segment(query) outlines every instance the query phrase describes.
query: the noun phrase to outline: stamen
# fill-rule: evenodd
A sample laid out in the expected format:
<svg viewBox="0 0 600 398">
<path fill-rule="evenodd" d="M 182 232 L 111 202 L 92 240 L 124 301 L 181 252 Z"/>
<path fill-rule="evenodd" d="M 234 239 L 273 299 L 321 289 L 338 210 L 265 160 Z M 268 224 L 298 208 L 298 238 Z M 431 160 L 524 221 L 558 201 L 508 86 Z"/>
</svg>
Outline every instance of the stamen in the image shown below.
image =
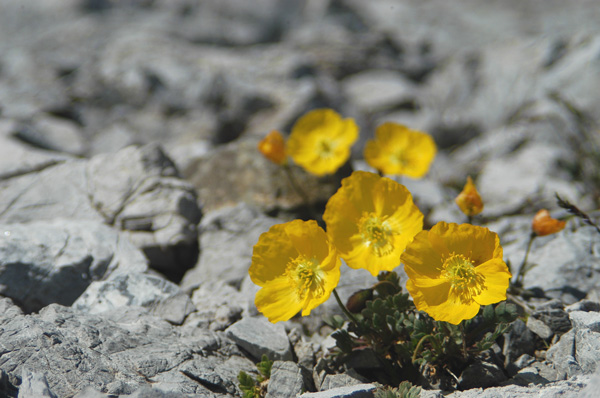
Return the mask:
<svg viewBox="0 0 600 398">
<path fill-rule="evenodd" d="M 451 294 L 459 299 L 463 304 L 467 304 L 471 302 L 473 297 L 478 295 L 486 288 L 484 284 L 486 278 L 477 272 L 471 260 L 463 255 L 452 253 L 444 260 L 442 267 L 442 276 L 451 284 Z"/>
<path fill-rule="evenodd" d="M 372 250 L 374 254 L 380 257 L 390 254 L 394 250 L 393 239 L 395 232 L 390 226 L 388 222 L 384 220 L 383 221 L 373 213 L 364 213 L 359 222 L 359 232 L 363 240 L 363 243 Z"/>
<path fill-rule="evenodd" d="M 316 298 L 321 297 L 324 293 L 324 283 L 322 273 L 319 269 L 319 263 L 315 258 L 309 259 L 301 255 L 288 263 L 285 273 L 289 279 L 292 288 L 295 292 L 299 300 L 302 301 L 310 294 Z"/>
</svg>

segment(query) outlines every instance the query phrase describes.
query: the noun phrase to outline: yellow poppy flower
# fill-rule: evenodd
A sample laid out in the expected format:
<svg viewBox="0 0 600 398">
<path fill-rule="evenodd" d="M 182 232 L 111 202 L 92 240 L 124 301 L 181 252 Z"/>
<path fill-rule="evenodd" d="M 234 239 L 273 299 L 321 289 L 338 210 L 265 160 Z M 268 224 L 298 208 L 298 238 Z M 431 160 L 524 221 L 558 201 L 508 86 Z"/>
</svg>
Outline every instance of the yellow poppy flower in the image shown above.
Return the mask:
<svg viewBox="0 0 600 398">
<path fill-rule="evenodd" d="M 455 201 L 456 203 L 464 214 L 470 217 L 478 214 L 482 212 L 484 207 L 482 200 L 470 176 L 468 176 L 467 181 L 461 193 L 456 197 Z"/>
<path fill-rule="evenodd" d="M 457 325 L 463 320 L 472 318 L 478 313 L 480 306 L 496 303 L 506 299 L 506 293 L 511 275 L 503 259 L 503 252 L 497 234 L 486 228 L 465 224 L 450 224 L 441 221 L 428 231 L 421 231 L 408 246 L 401 259 L 409 279 L 406 286 L 414 301 L 416 308 L 425 312 L 438 321 L 444 321 Z"/>
<path fill-rule="evenodd" d="M 376 131 L 376 138 L 372 140 L 367 141 L 364 151 L 364 158 L 369 165 L 387 175 L 405 175 L 412 178 L 422 178 L 428 171 L 437 151 L 435 143 L 431 136 L 420 131 L 414 130 L 399 124 L 388 122 L 379 126 Z"/>
<path fill-rule="evenodd" d="M 400 256 L 407 245 L 418 232 L 422 230 L 423 215 L 413 202 L 411 193 L 401 184 L 373 173 L 357 171 L 342 181 L 342 186 L 328 201 L 323 217 L 327 227 L 327 231 L 342 257 L 351 268 L 365 268 L 375 277 L 380 271 L 391 271 L 400 264 Z"/>
<path fill-rule="evenodd" d="M 283 135 L 279 132 L 274 130 L 265 136 L 258 144 L 258 149 L 263 155 L 266 158 L 272 162 L 279 165 L 285 165 L 287 158 L 285 150 L 285 141 Z"/>
<path fill-rule="evenodd" d="M 329 241 L 325 232 L 314 220 L 309 221 L 295 220 L 290 222 L 273 226 L 266 232 L 262 234 L 253 249 L 252 262 L 249 272 L 252 281 L 262 288 L 256 293 L 255 302 L 257 309 L 273 323 L 288 320 L 301 311 L 303 316 L 309 315 L 312 310 L 327 300 L 339 281 L 341 261 L 335 249 Z"/>
<path fill-rule="evenodd" d="M 560 231 L 565 228 L 566 221 L 562 221 L 551 217 L 549 211 L 545 209 L 542 209 L 537 212 L 533 219 L 532 224 L 532 229 L 537 236 L 544 236 L 556 233 Z"/>
<path fill-rule="evenodd" d="M 287 143 L 287 151 L 292 160 L 307 171 L 318 176 L 334 173 L 349 159 L 351 147 L 358 137 L 358 127 L 352 118 L 342 119 L 340 115 L 331 109 L 318 109 L 309 112 L 299 119 L 293 127 Z"/>
</svg>

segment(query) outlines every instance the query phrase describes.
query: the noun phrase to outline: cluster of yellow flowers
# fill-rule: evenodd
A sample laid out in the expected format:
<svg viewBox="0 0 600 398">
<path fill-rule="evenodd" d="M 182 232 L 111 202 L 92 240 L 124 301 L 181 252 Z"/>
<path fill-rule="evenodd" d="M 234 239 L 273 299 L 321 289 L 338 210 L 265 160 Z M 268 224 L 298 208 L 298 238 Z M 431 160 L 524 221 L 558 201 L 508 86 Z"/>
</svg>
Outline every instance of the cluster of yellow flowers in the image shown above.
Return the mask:
<svg viewBox="0 0 600 398">
<path fill-rule="evenodd" d="M 414 203 L 411 193 L 402 185 L 393 180 L 371 172 L 357 171 L 342 181 L 341 187 L 327 202 L 323 219 L 326 225 L 326 232 L 313 221 L 296 220 L 275 226 L 261 235 L 254 249 L 249 273 L 253 282 L 262 288 L 256 295 L 255 305 L 272 322 L 287 320 L 301 311 L 304 316 L 328 299 L 340 278 L 341 257 L 350 268 L 363 268 L 375 276 L 382 271 L 391 271 L 402 263 L 409 278 L 407 286 L 417 309 L 427 312 L 434 319 L 457 324 L 476 315 L 480 306 L 505 300 L 511 274 L 503 260 L 503 255 L 498 236 L 486 228 L 465 224 L 438 223 L 428 231 L 423 230 L 423 215 Z M 278 164 L 285 164 L 287 155 L 308 171 L 317 175 L 332 173 L 348 160 L 351 146 L 358 137 L 358 129 L 353 119 L 343 119 L 334 111 L 326 109 L 309 112 L 295 123 L 286 146 L 282 136 L 275 131 L 259 144 L 259 150 L 268 158 Z M 419 178 L 426 174 L 436 153 L 435 143 L 429 135 L 394 123 L 385 123 L 377 129 L 375 139 L 366 143 L 364 157 L 371 166 L 385 174 L 398 174 Z M 464 196 L 456 202 L 467 215 L 477 214 L 484 207 L 469 177 Z"/>
<path fill-rule="evenodd" d="M 258 145 L 258 149 L 266 158 L 279 165 L 287 165 L 287 156 L 291 157 L 294 162 L 310 173 L 319 176 L 335 173 L 350 157 L 351 149 L 358 137 L 358 127 L 352 118 L 343 119 L 337 112 L 330 109 L 316 109 L 302 116 L 294 125 L 286 144 L 283 134 L 277 131 L 272 131 Z M 384 174 L 393 175 L 405 175 L 412 178 L 421 178 L 427 173 L 437 151 L 435 143 L 428 134 L 394 123 L 384 123 L 376 129 L 376 138 L 367 142 L 364 151 L 364 158 L 370 166 Z"/>
</svg>

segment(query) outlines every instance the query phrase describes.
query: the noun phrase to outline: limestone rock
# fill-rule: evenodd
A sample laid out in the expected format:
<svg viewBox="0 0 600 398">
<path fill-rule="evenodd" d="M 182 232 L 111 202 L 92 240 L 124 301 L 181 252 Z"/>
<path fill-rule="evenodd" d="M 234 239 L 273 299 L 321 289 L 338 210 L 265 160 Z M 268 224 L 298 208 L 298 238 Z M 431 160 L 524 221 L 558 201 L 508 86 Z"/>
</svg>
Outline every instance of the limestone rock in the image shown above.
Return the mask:
<svg viewBox="0 0 600 398">
<path fill-rule="evenodd" d="M 229 327 L 225 332 L 227 336 L 252 355 L 256 360 L 260 360 L 264 353 L 270 360 L 292 360 L 292 352 L 289 340 L 285 331 L 282 325 L 273 324 L 269 322 L 264 318 L 251 318 L 247 317 L 240 320 Z"/>
<path fill-rule="evenodd" d="M 194 190 L 190 185 L 177 178 L 177 172 L 172 163 L 156 145 L 141 148 L 129 147 L 116 154 L 97 156 L 88 161 L 72 161 L 45 168 L 41 171 L 28 173 L 0 182 L 0 222 L 24 222 L 34 220 L 48 220 L 56 218 L 70 218 L 101 221 L 124 230 L 128 238 L 147 255 L 152 266 L 168 274 L 177 276 L 194 263 L 197 255 L 197 234 L 196 227 L 200 214 Z"/>
<path fill-rule="evenodd" d="M 373 393 L 376 387 L 372 384 L 358 384 L 354 385 L 335 388 L 328 390 L 317 392 L 305 393 L 299 396 L 305 398 L 373 398 Z"/>
<path fill-rule="evenodd" d="M 314 384 L 311 376 L 308 370 L 304 369 L 293 362 L 289 361 L 275 361 L 272 366 L 271 373 L 267 390 L 266 398 L 272 398 L 292 396 L 296 396 L 306 391 L 314 390 Z"/>
<path fill-rule="evenodd" d="M 249 137 L 240 139 L 218 148 L 205 157 L 200 158 L 183 171 L 185 178 L 192 182 L 199 192 L 199 197 L 207 212 L 226 206 L 231 206 L 243 201 L 263 210 L 273 210 L 279 208 L 287 210 L 304 205 L 302 197 L 294 188 L 283 168 L 272 163 L 263 157 L 257 149 L 257 144 L 262 137 Z M 341 177 L 349 174 L 347 170 L 342 169 L 338 174 L 318 178 L 309 174 L 298 167 L 292 167 L 292 172 L 297 184 L 304 190 L 312 204 L 324 202 L 335 193 L 340 184 Z"/>
<path fill-rule="evenodd" d="M 206 213 L 199 226 L 200 234 L 200 246 L 201 252 L 198 262 L 195 267 L 187 272 L 181 283 L 184 289 L 193 288 L 203 283 L 212 283 L 220 281 L 239 286 L 243 278 L 247 273 L 251 263 L 252 249 L 257 242 L 260 235 L 274 225 L 280 222 L 278 219 L 266 216 L 253 207 L 243 203 Z"/>
<path fill-rule="evenodd" d="M 142 253 L 117 231 L 97 221 L 55 219 L 36 221 L 19 224 L 0 223 L 0 293 L 16 301 L 27 311 L 36 311 L 51 303 L 70 305 L 81 295 L 92 282 L 131 272 L 144 272 L 147 268 L 147 262 Z"/>
<path fill-rule="evenodd" d="M 32 372 L 24 368 L 23 368 L 19 390 L 18 398 L 56 398 L 56 395 L 51 392 L 46 379 L 43 373 Z"/>
<path fill-rule="evenodd" d="M 3 344 L 3 359 L 0 369 L 7 374 L 10 385 L 19 386 L 22 372 L 45 374 L 49 390 L 59 398 L 70 397 L 89 387 L 97 391 L 114 395 L 129 395 L 151 382 L 160 390 L 175 393 L 195 394 L 211 398 L 229 393 L 239 393 L 233 380 L 239 371 L 252 372 L 254 368 L 253 362 L 240 356 L 231 342 L 206 331 L 199 331 L 194 335 L 181 336 L 171 325 L 152 316 L 129 312 L 130 316 L 123 314 L 123 310 L 112 316 L 113 320 L 95 315 L 85 315 L 73 309 L 51 304 L 35 315 L 0 316 L 0 339 Z M 189 376 L 184 375 L 191 366 L 196 370 Z"/>
<path fill-rule="evenodd" d="M 189 297 L 174 284 L 158 276 L 140 273 L 131 273 L 124 275 L 119 275 L 106 281 L 93 282 L 86 290 L 73 304 L 73 308 L 91 314 L 99 314 L 103 312 L 127 306 L 138 306 L 146 308 L 153 314 L 174 324 L 181 324 L 189 314 L 193 312 L 195 308 Z"/>
</svg>

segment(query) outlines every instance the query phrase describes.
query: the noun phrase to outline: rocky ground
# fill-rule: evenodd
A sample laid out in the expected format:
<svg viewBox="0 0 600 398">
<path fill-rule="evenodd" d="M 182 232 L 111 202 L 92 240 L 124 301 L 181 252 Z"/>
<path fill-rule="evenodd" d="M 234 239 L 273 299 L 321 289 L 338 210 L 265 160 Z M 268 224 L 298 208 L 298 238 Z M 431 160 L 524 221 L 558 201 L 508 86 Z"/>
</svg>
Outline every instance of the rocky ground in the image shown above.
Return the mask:
<svg viewBox="0 0 600 398">
<path fill-rule="evenodd" d="M 509 263 L 519 265 L 525 253 L 533 214 L 542 207 L 564 217 L 554 198 L 555 192 L 594 215 L 600 191 L 600 9 L 593 0 L 424 1 L 420 0 L 218 0 L 0 0 L 0 397 L 241 397 L 236 377 L 241 370 L 256 375 L 255 362 L 264 354 L 275 360 L 267 397 L 372 397 L 374 386 L 353 371 L 333 375 L 321 359 L 333 342 L 320 317 L 339 311 L 331 300 L 308 317 L 270 325 L 252 304 L 256 289 L 247 276 L 253 243 L 272 225 L 305 215 L 306 210 L 279 168 L 257 154 L 256 142 L 272 129 L 287 131 L 298 117 L 315 107 L 331 107 L 360 124 L 362 134 L 350 164 L 333 177 L 319 179 L 294 170 L 319 209 L 352 169 L 365 169 L 361 148 L 380 122 L 394 121 L 428 131 L 440 149 L 429 176 L 419 181 L 404 180 L 431 226 L 437 221 L 464 222 L 453 200 L 468 175 L 473 176 L 486 205 L 480 221 L 499 234 Z M 537 293 L 525 301 L 531 316 L 517 322 L 494 350 L 501 363 L 472 367 L 461 375 L 462 390 L 451 397 L 522 397 L 595 396 L 600 379 L 600 233 L 574 218 L 560 234 L 535 239 L 529 259 L 537 265 L 525 278 L 524 286 Z M 368 273 L 343 269 L 339 291 L 343 298 L 374 281 Z M 441 397 L 441 390 L 427 390 L 422 397 Z"/>
</svg>

